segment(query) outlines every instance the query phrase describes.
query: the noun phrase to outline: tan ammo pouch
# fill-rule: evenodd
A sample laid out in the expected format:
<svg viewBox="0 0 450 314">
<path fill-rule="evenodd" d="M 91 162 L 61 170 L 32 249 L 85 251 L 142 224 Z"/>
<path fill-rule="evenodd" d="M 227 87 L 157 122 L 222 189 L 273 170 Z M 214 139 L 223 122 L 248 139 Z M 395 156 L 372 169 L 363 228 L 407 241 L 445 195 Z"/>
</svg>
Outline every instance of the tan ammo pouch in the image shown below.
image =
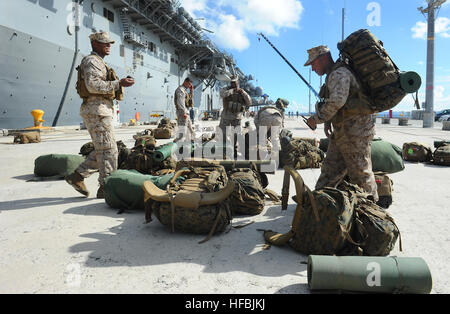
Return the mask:
<svg viewBox="0 0 450 314">
<path fill-rule="evenodd" d="M 393 182 L 385 173 L 379 172 L 375 172 L 377 173 L 374 173 L 377 186 L 377 190 L 379 197 L 384 196 L 391 196 L 393 191 Z"/>
<path fill-rule="evenodd" d="M 193 98 L 191 94 L 190 93 L 186 93 L 185 102 L 186 109 L 187 108 L 192 108 L 194 107 Z"/>
<path fill-rule="evenodd" d="M 120 86 L 119 90 L 112 92 L 108 94 L 98 94 L 89 92 L 86 86 L 85 80 L 82 77 L 81 72 L 81 68 L 79 65 L 76 69 L 78 73 L 78 76 L 76 84 L 76 88 L 77 92 L 82 99 L 86 99 L 92 96 L 100 96 L 112 100 L 117 100 L 121 101 L 123 98 L 124 88 Z M 106 65 L 103 60 L 99 56 L 94 55 L 104 63 L 107 70 L 107 76 L 106 81 L 115 81 L 119 79 L 114 70 Z"/>
</svg>

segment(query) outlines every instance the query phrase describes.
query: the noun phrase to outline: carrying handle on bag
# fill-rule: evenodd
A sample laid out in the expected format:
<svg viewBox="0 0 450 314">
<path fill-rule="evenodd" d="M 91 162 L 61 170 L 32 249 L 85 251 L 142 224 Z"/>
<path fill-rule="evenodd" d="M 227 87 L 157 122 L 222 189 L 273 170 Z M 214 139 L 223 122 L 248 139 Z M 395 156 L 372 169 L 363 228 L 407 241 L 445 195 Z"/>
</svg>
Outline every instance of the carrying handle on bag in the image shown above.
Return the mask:
<svg viewBox="0 0 450 314">
<path fill-rule="evenodd" d="M 274 232 L 271 230 L 264 230 L 264 237 L 267 242 L 274 245 L 281 246 L 288 243 L 295 234 L 299 224 L 302 212 L 303 198 L 303 192 L 310 189 L 305 185 L 303 180 L 299 173 L 296 170 L 289 166 L 285 166 L 285 180 L 283 184 L 283 195 L 284 199 L 289 198 L 289 190 L 285 190 L 286 183 L 290 176 L 292 176 L 294 180 L 297 196 L 297 205 L 296 209 L 292 223 L 291 229 L 288 233 L 282 234 Z M 312 193 L 308 193 L 310 196 L 311 201 L 313 201 L 312 197 Z M 287 200 L 286 205 L 287 207 Z"/>
</svg>

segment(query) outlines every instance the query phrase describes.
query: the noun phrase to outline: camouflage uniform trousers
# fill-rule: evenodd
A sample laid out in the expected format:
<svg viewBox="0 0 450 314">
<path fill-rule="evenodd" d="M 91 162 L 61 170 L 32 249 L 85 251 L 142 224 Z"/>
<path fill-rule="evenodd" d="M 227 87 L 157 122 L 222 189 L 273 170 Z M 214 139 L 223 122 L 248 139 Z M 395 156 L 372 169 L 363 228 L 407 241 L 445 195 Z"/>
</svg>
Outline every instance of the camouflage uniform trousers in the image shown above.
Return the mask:
<svg viewBox="0 0 450 314">
<path fill-rule="evenodd" d="M 283 124 L 283 118 L 278 114 L 271 114 L 268 112 L 262 112 L 257 122 L 255 120 L 255 125 L 258 131 L 258 135 L 261 136 L 260 131 L 260 127 L 267 127 L 267 139 L 270 140 L 270 158 L 275 161 L 278 169 L 279 161 L 279 153 L 281 149 L 280 137 L 279 134 Z M 258 146 L 260 140 L 258 138 Z"/>
<path fill-rule="evenodd" d="M 371 143 L 374 136 L 362 137 L 346 137 L 336 140 L 334 133 L 329 144 L 328 150 L 321 169 L 321 174 L 318 180 L 315 188 L 320 189 L 324 187 L 336 187 L 344 177 L 348 174 L 351 183 L 358 185 L 367 192 L 373 195 L 375 201 L 378 201 L 377 187 L 374 174 L 372 170 L 371 151 Z"/>
<path fill-rule="evenodd" d="M 237 133 L 241 133 L 241 119 L 236 118 L 234 119 L 224 118 L 222 117 L 219 124 L 219 128 L 222 133 L 223 139 L 223 143 L 224 147 L 227 143 L 231 143 L 234 147 L 234 148 L 237 153 L 239 146 L 238 148 L 237 136 L 235 133 L 232 139 L 227 133 L 227 128 L 228 126 L 232 127 L 235 131 Z"/>
<path fill-rule="evenodd" d="M 186 119 L 184 119 L 184 112 L 182 111 L 177 111 L 177 120 L 178 128 L 176 137 L 174 141 L 175 142 L 182 142 L 186 140 L 186 136 L 188 133 L 192 142 L 195 138 L 194 131 L 190 117 L 188 114 Z"/>
<path fill-rule="evenodd" d="M 85 161 L 75 170 L 85 179 L 95 172 L 99 170 L 99 176 L 98 180 L 101 187 L 103 185 L 106 177 L 108 176 L 118 168 L 118 151 L 114 131 L 114 127 L 112 122 L 113 118 L 112 116 L 106 116 L 87 114 L 89 115 L 82 115 L 83 121 L 90 134 L 95 150 L 89 154 Z"/>
</svg>

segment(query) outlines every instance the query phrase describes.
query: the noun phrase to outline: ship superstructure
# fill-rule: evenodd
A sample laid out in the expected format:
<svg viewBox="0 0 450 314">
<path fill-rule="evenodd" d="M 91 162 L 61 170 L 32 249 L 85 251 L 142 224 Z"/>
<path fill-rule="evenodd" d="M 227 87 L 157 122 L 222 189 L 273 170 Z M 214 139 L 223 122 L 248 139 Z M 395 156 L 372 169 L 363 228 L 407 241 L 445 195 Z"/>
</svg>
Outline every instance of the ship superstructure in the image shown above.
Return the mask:
<svg viewBox="0 0 450 314">
<path fill-rule="evenodd" d="M 236 65 L 232 56 L 222 51 L 205 35 L 204 30 L 178 2 L 173 0 L 57 0 L 5 0 L 0 3 L 0 42 L 0 96 L 0 128 L 22 128 L 32 125 L 31 109 L 45 110 L 45 125 L 78 125 L 81 121 L 79 111 L 81 100 L 75 90 L 77 74 L 75 69 L 83 57 L 91 52 L 89 34 L 99 31 L 107 31 L 115 42 L 111 47 L 111 54 L 104 60 L 115 69 L 119 77 L 132 76 L 136 82 L 135 86 L 126 90 L 124 100 L 119 103 L 120 121 L 127 122 L 139 112 L 142 120 L 156 114 L 168 116 L 174 120 L 173 93 L 187 75 L 195 81 L 194 102 L 199 111 L 221 108 L 219 89 L 228 82 L 231 76 L 238 75 L 244 79 L 248 78 Z"/>
</svg>

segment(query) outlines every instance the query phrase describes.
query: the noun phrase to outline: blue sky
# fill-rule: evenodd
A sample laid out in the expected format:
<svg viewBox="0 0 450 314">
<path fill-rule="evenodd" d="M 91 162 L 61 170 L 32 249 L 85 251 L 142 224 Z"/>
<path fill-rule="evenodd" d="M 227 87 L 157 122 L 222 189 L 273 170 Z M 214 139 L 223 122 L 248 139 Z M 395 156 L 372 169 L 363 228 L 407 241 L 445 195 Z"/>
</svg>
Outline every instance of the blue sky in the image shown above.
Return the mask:
<svg viewBox="0 0 450 314">
<path fill-rule="evenodd" d="M 205 18 L 205 21 L 198 21 L 215 33 L 208 36 L 222 49 L 232 54 L 244 73 L 251 74 L 255 77 L 254 85 L 261 86 L 272 99 L 285 98 L 291 101 L 290 111 L 308 111 L 309 104 L 308 89 L 301 80 L 264 40 L 258 41 L 257 32 L 263 32 L 297 69 L 305 79 L 309 80 L 309 68 L 303 66 L 307 58 L 307 49 L 319 45 L 328 45 L 335 59 L 338 55 L 336 44 L 342 39 L 342 7 L 346 8 L 345 35 L 362 28 L 367 28 L 383 42 L 388 53 L 402 71 L 416 71 L 422 78 L 422 86 L 418 93 L 421 104 L 425 99 L 426 65 L 427 42 L 426 37 L 426 18 L 417 8 L 428 4 L 423 0 L 276 0 L 180 0 L 181 4 L 196 18 Z M 435 54 L 435 87 L 434 110 L 450 108 L 450 61 L 448 57 L 450 49 L 450 0 L 440 8 L 436 23 Z M 414 109 L 412 96 L 408 95 L 394 110 L 399 111 L 409 111 Z M 318 91 L 320 87 L 320 78 L 313 72 L 311 76 L 311 84 Z M 312 94 L 311 103 L 314 107 L 315 99 Z"/>
</svg>

